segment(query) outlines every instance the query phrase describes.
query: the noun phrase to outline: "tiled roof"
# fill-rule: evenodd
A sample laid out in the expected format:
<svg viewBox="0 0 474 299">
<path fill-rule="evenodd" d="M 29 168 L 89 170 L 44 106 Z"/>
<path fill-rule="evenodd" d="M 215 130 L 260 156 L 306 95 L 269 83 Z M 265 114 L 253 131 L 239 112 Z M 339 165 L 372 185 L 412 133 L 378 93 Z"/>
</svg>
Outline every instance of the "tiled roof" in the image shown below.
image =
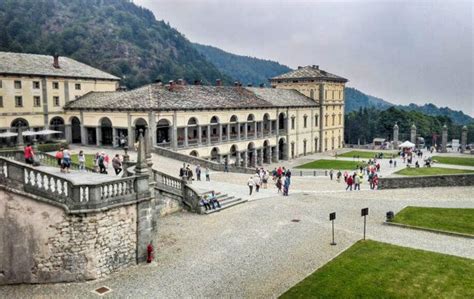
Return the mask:
<svg viewBox="0 0 474 299">
<path fill-rule="evenodd" d="M 298 67 L 298 69 L 289 72 L 272 78 L 270 79 L 271 81 L 275 80 L 294 79 L 321 79 L 331 81 L 346 83 L 348 80 L 344 78 L 327 72 L 318 68 L 320 67 L 314 65 L 312 66 Z"/>
<path fill-rule="evenodd" d="M 316 102 L 294 90 L 290 90 L 270 88 L 253 88 L 224 86 L 180 85 L 175 85 L 171 92 L 168 86 L 157 84 L 151 84 L 129 91 L 103 92 L 91 92 L 67 104 L 65 109 L 97 109 L 112 110 L 116 109 L 123 110 L 161 110 L 204 109 L 278 107 L 301 106 L 318 106 Z"/>
<path fill-rule="evenodd" d="M 6 52 L 0 52 L 0 74 L 31 75 L 44 76 L 67 77 L 97 79 L 120 80 L 120 78 L 69 58 L 65 57 L 58 57 L 60 69 L 53 66 L 53 56 Z"/>
</svg>

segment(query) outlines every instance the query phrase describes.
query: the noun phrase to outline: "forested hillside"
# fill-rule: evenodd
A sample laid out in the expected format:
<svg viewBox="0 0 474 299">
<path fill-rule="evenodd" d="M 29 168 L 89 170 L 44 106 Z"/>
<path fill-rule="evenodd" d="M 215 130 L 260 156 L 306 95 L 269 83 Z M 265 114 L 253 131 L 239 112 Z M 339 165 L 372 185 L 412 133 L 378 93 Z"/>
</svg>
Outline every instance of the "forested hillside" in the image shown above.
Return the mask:
<svg viewBox="0 0 474 299">
<path fill-rule="evenodd" d="M 447 107 L 438 107 L 435 105 L 430 103 L 422 106 L 418 105 L 412 103 L 408 105 L 404 106 L 399 105 L 398 108 L 403 110 L 410 111 L 416 111 L 421 112 L 428 115 L 437 116 L 441 115 L 442 116 L 447 116 L 452 119 L 454 123 L 465 125 L 472 123 L 474 120 L 473 118 L 465 114 L 461 111 L 456 111 L 451 109 Z"/>
<path fill-rule="evenodd" d="M 357 111 L 361 108 L 374 108 L 384 110 L 394 105 L 379 98 L 368 95 L 354 88 L 346 87 L 344 91 L 345 101 L 345 112 L 348 113 L 353 111 Z"/>
<path fill-rule="evenodd" d="M 415 111 L 407 111 L 399 109 L 394 106 L 386 110 L 380 110 L 373 108 L 366 108 L 346 114 L 345 119 L 345 142 L 349 144 L 357 144 L 359 137 L 361 144 L 371 143 L 373 139 L 378 137 L 392 140 L 393 136 L 393 127 L 396 122 L 398 124 L 400 134 L 399 139 L 402 141 L 409 140 L 410 132 L 410 128 L 414 123 L 417 128 L 417 134 L 425 139 L 426 144 L 431 144 L 433 133 L 441 136 L 442 128 L 445 123 L 448 127 L 448 139 L 460 139 L 462 126 L 454 123 L 449 116 L 431 116 Z M 468 125 L 468 137 L 470 143 L 474 142 L 474 122 Z"/>
<path fill-rule="evenodd" d="M 125 85 L 132 88 L 151 82 L 158 78 L 165 80 L 181 78 L 191 82 L 198 79 L 206 83 L 214 82 L 217 77 L 227 82 L 233 81 L 218 71 L 216 67 L 205 59 L 183 35 L 162 21 L 157 21 L 151 11 L 140 7 L 127 0 L 0 0 L 0 51 L 7 51 L 31 53 L 64 55 L 122 77 Z"/>
<path fill-rule="evenodd" d="M 251 57 L 232 54 L 215 47 L 197 44 L 195 42 L 194 47 L 202 54 L 223 73 L 246 85 L 249 84 L 258 85 L 263 83 L 269 85 L 268 79 L 277 75 L 290 71 L 291 69 L 284 65 L 279 64 L 278 62 Z"/>
</svg>

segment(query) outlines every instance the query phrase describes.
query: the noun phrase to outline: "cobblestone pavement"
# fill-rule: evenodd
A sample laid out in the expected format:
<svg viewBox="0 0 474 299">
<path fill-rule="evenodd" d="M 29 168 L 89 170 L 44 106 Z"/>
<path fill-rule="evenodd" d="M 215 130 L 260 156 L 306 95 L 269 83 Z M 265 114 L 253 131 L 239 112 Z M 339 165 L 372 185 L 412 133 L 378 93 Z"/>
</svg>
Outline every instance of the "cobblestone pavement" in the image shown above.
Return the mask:
<svg viewBox="0 0 474 299">
<path fill-rule="evenodd" d="M 45 298 L 59 297 L 68 298 L 91 298 L 98 297 L 90 291 L 104 285 L 114 289 L 107 297 L 126 298 L 240 297 L 265 298 L 277 296 L 340 253 L 362 237 L 363 220 L 360 216 L 360 208 L 369 207 L 367 238 L 390 243 L 470 258 L 474 258 L 474 240 L 382 225 L 387 210 L 398 211 L 407 205 L 474 208 L 473 187 L 455 187 L 451 188 L 430 188 L 348 192 L 333 190 L 318 190 L 296 193 L 288 197 L 272 196 L 257 200 L 206 216 L 197 215 L 184 212 L 161 218 L 155 242 L 158 246 L 156 255 L 157 259 L 153 264 L 135 266 L 112 275 L 104 280 L 81 283 L 0 286 L 0 298 L 24 298 L 28 297 Z M 337 246 L 330 246 L 331 234 L 328 214 L 334 211 L 338 214 L 335 222 Z M 306 185 L 303 178 L 294 178 L 294 184 Z M 292 222 L 295 218 L 300 222 Z"/>
</svg>

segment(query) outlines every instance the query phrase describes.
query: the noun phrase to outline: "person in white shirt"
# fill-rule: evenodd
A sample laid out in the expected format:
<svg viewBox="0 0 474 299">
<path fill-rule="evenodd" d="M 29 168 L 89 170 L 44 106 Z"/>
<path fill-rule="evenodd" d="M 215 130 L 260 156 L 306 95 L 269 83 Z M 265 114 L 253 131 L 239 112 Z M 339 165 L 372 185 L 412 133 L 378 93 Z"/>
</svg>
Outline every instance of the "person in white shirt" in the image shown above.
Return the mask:
<svg viewBox="0 0 474 299">
<path fill-rule="evenodd" d="M 253 177 L 250 177 L 247 183 L 247 184 L 249 188 L 249 195 L 252 195 L 253 188 L 255 184 Z"/>
</svg>

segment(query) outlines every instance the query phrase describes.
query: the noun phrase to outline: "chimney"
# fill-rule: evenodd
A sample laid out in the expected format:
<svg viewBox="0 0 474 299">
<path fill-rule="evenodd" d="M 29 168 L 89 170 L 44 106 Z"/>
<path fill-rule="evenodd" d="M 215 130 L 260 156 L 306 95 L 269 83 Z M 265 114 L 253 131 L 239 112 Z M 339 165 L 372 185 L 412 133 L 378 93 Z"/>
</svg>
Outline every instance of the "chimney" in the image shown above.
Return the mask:
<svg viewBox="0 0 474 299">
<path fill-rule="evenodd" d="M 319 70 L 319 65 L 312 65 L 312 68 L 318 70 Z"/>
<path fill-rule="evenodd" d="M 216 86 L 221 86 L 222 84 L 222 83 L 220 79 L 216 79 Z"/>
<path fill-rule="evenodd" d="M 59 56 L 58 54 L 54 54 L 53 57 L 53 67 L 56 68 L 60 68 L 59 61 Z"/>
<path fill-rule="evenodd" d="M 173 80 L 170 80 L 169 83 L 169 91 L 173 91 L 175 86 L 175 84 Z"/>
<path fill-rule="evenodd" d="M 298 70 L 304 68 L 302 66 L 298 66 Z"/>
</svg>

